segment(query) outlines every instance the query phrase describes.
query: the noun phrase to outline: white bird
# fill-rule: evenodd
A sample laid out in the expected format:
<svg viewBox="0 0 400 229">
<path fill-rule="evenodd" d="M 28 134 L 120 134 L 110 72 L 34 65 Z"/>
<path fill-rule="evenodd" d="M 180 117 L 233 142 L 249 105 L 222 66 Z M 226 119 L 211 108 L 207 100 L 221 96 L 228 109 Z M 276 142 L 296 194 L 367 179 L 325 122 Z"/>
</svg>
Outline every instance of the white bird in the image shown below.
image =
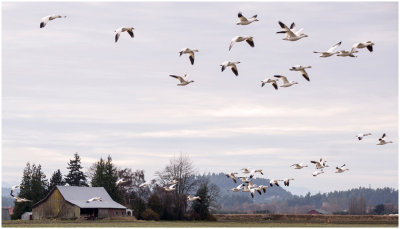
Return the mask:
<svg viewBox="0 0 400 229">
<path fill-rule="evenodd" d="M 250 173 L 249 177 L 250 179 L 254 177 L 252 176 L 256 175 L 254 174 L 258 172 L 259 173 L 262 175 L 263 175 L 262 169 L 253 169 Z"/>
<path fill-rule="evenodd" d="M 14 198 L 16 202 L 30 202 L 32 201 L 25 198 L 21 198 L 17 196 L 13 196 L 13 198 Z"/>
<path fill-rule="evenodd" d="M 279 180 L 274 179 L 270 180 L 270 186 L 273 187 L 271 186 L 275 185 L 279 187 L 279 185 L 278 181 L 282 181 L 284 180 Z"/>
<path fill-rule="evenodd" d="M 241 190 L 241 188 L 242 190 L 245 185 L 244 184 L 240 184 L 240 185 L 236 187 L 231 189 L 233 192 L 237 192 Z"/>
<path fill-rule="evenodd" d="M 171 180 L 167 183 L 170 185 L 176 184 L 179 182 L 175 179 Z"/>
<path fill-rule="evenodd" d="M 269 186 L 259 185 L 258 188 L 261 190 L 263 190 L 264 194 Z"/>
<path fill-rule="evenodd" d="M 20 185 L 15 185 L 11 187 L 10 195 L 14 197 L 13 193 L 15 190 L 16 189 L 23 187 Z"/>
<path fill-rule="evenodd" d="M 198 50 L 197 49 L 193 49 L 193 50 L 188 48 L 184 48 L 179 52 L 181 57 L 183 53 L 184 54 L 189 54 L 189 58 L 192 65 L 194 64 L 194 52 L 198 52 Z"/>
<path fill-rule="evenodd" d="M 358 53 L 357 49 L 356 51 L 355 48 L 352 48 L 351 51 L 343 50 L 339 51 L 337 55 L 338 56 L 347 57 L 345 56 L 354 57 L 358 57 L 352 54 L 357 53 Z"/>
<path fill-rule="evenodd" d="M 184 86 L 189 84 L 195 81 L 191 80 L 189 82 L 189 74 L 185 74 L 184 77 L 179 76 L 175 75 L 168 75 L 179 80 L 180 83 L 176 85 L 179 86 Z"/>
<path fill-rule="evenodd" d="M 358 139 L 358 140 L 362 140 L 363 138 L 363 137 L 371 135 L 371 133 L 361 133 L 356 136 Z"/>
<path fill-rule="evenodd" d="M 221 66 L 221 72 L 222 72 L 228 67 L 230 67 L 233 73 L 237 76 L 238 76 L 238 72 L 236 64 L 237 64 L 241 63 L 238 61 L 234 62 L 227 61 L 223 62 L 220 66 Z"/>
<path fill-rule="evenodd" d="M 128 181 L 123 178 L 120 179 L 115 182 L 116 186 L 117 186 L 123 183 L 124 183 Z"/>
<path fill-rule="evenodd" d="M 325 172 L 321 169 L 319 170 L 314 171 L 312 175 L 315 177 L 316 176 Z"/>
<path fill-rule="evenodd" d="M 305 70 L 307 68 L 311 68 L 311 66 L 305 66 L 297 65 L 293 67 L 288 70 L 295 71 L 300 71 L 300 72 L 304 78 L 308 81 L 310 81 L 308 74 Z"/>
<path fill-rule="evenodd" d="M 298 164 L 300 163 L 296 163 L 290 166 L 290 167 L 294 166 L 295 169 L 301 169 L 305 167 L 308 167 L 308 165 L 303 165 L 302 163 Z"/>
<path fill-rule="evenodd" d="M 365 41 L 367 42 L 360 42 L 353 45 L 353 48 L 362 49 L 362 48 L 366 48 L 371 52 L 373 51 L 373 47 L 374 43 L 370 41 Z"/>
<path fill-rule="evenodd" d="M 260 190 L 261 189 L 257 187 L 253 187 L 249 189 L 250 191 L 250 195 L 251 193 L 252 198 L 254 198 L 254 194 L 256 190 L 260 195 L 262 194 Z"/>
<path fill-rule="evenodd" d="M 322 52 L 312 51 L 315 53 L 319 53 L 321 54 L 320 57 L 329 57 L 335 54 L 336 54 L 340 53 L 337 51 L 335 52 L 334 50 L 341 45 L 341 40 L 340 42 L 332 46 L 331 48 L 324 52 Z"/>
<path fill-rule="evenodd" d="M 295 84 L 298 84 L 298 82 L 294 81 L 290 81 L 289 83 L 288 79 L 284 76 L 280 75 L 274 75 L 274 77 L 276 77 L 282 80 L 283 83 L 279 86 L 282 87 L 289 87 Z"/>
<path fill-rule="evenodd" d="M 229 47 L 229 51 L 230 51 L 235 42 L 240 42 L 245 41 L 252 47 L 254 47 L 254 43 L 253 38 L 252 36 L 237 36 L 233 38 L 232 39 Z"/>
<path fill-rule="evenodd" d="M 133 38 L 134 38 L 134 34 L 133 32 L 134 28 L 132 27 L 122 27 L 117 29 L 113 32 L 117 33 L 115 35 L 115 42 L 117 42 L 121 33 L 122 32 L 126 32 Z"/>
<path fill-rule="evenodd" d="M 280 79 L 273 79 L 267 78 L 269 79 L 265 79 L 262 81 L 260 82 L 262 83 L 261 86 L 262 88 L 265 84 L 270 83 L 271 83 L 271 85 L 276 89 L 274 90 L 278 90 L 277 81 Z"/>
<path fill-rule="evenodd" d="M 241 171 L 242 169 L 242 173 L 247 174 L 251 172 L 250 170 L 246 168 L 242 168 Z"/>
<path fill-rule="evenodd" d="M 102 198 L 100 197 L 94 197 L 86 201 L 88 203 L 95 201 L 102 201 Z"/>
<path fill-rule="evenodd" d="M 249 183 L 252 181 L 250 180 L 245 177 L 238 177 L 242 182 L 243 183 Z"/>
<path fill-rule="evenodd" d="M 386 135 L 385 133 L 384 133 L 381 138 L 377 139 L 379 140 L 379 143 L 376 145 L 384 145 L 390 143 L 394 143 L 392 141 L 388 141 L 384 140 L 384 139 Z"/>
<path fill-rule="evenodd" d="M 257 19 L 257 15 L 255 15 L 248 19 L 244 16 L 243 17 L 242 12 L 239 12 L 238 15 L 239 21 L 235 24 L 240 25 L 247 25 L 253 22 L 258 21 L 260 21 Z"/>
<path fill-rule="evenodd" d="M 325 159 L 320 158 L 320 161 L 311 161 L 312 164 L 313 162 L 316 166 L 316 169 L 321 169 L 326 167 L 330 167 L 325 163 L 328 161 L 323 160 Z"/>
<path fill-rule="evenodd" d="M 66 16 L 56 15 L 49 15 L 45 17 L 44 17 L 41 19 L 40 28 L 46 27 L 45 26 L 48 22 L 57 18 L 66 18 Z"/>
<path fill-rule="evenodd" d="M 290 180 L 294 180 L 294 178 L 287 178 L 282 181 L 284 181 L 284 185 L 286 186 L 290 186 L 289 185 Z"/>
<path fill-rule="evenodd" d="M 145 182 L 139 185 L 138 187 L 140 188 L 144 187 L 148 187 L 150 184 L 149 180 L 148 182 Z"/>
<path fill-rule="evenodd" d="M 250 192 L 250 190 L 248 186 L 244 185 L 243 188 L 242 192 Z"/>
<path fill-rule="evenodd" d="M 234 172 L 225 174 L 228 178 L 233 178 L 231 179 L 235 182 L 233 183 L 237 183 L 235 175 L 236 174 L 238 173 L 232 173 Z"/>
<path fill-rule="evenodd" d="M 346 170 L 350 170 L 344 166 L 347 166 L 344 164 L 340 167 L 337 166 L 336 169 L 338 170 L 334 172 L 337 173 L 342 173 L 346 171 Z"/>
<path fill-rule="evenodd" d="M 189 201 L 193 201 L 198 200 L 200 203 L 201 201 L 201 197 L 199 196 L 194 196 L 190 195 L 187 197 Z"/>
<path fill-rule="evenodd" d="M 302 38 L 307 37 L 309 36 L 303 33 L 302 34 L 303 29 L 299 29 L 298 31 L 294 32 L 293 30 L 295 27 L 295 23 L 293 22 L 290 27 L 289 29 L 285 24 L 280 21 L 279 20 L 279 24 L 283 30 L 276 33 L 285 33 L 286 35 L 286 37 L 282 39 L 285 40 L 292 41 L 296 41 Z"/>
<path fill-rule="evenodd" d="M 165 191 L 169 192 L 172 191 L 176 190 L 176 184 L 174 184 L 169 186 L 163 187 Z"/>
</svg>

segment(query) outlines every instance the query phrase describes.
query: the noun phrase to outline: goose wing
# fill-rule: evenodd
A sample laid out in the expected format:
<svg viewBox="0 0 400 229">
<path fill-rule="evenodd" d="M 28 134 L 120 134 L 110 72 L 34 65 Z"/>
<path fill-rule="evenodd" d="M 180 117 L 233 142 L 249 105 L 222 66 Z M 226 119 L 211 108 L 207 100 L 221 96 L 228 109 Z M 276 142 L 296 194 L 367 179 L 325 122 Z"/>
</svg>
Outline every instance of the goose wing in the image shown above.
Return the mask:
<svg viewBox="0 0 400 229">
<path fill-rule="evenodd" d="M 250 39 L 246 39 L 246 42 L 252 47 L 254 47 L 254 42 L 252 38 L 248 38 Z"/>
<path fill-rule="evenodd" d="M 242 12 L 239 12 L 238 15 L 238 17 L 242 23 L 245 22 L 249 21 L 248 20 L 244 15 L 243 17 Z"/>
<path fill-rule="evenodd" d="M 192 65 L 194 64 L 194 52 L 193 51 L 189 53 L 189 58 Z"/>
<path fill-rule="evenodd" d="M 279 75 L 274 75 L 274 77 L 280 78 L 283 82 L 284 84 L 288 84 L 289 82 L 285 76 Z"/>
<path fill-rule="evenodd" d="M 306 71 L 304 70 L 306 69 L 301 69 L 300 71 L 303 77 L 308 81 L 310 81 L 310 80 Z"/>
<path fill-rule="evenodd" d="M 236 65 L 233 65 L 231 68 L 232 72 L 237 76 L 238 76 L 238 71 Z"/>
<path fill-rule="evenodd" d="M 120 32 L 117 32 L 115 35 L 115 42 L 117 42 L 120 36 Z"/>
<path fill-rule="evenodd" d="M 341 45 L 341 41 L 331 47 L 327 52 L 329 53 L 334 51 L 332 50 L 334 50 Z"/>
<path fill-rule="evenodd" d="M 180 76 L 174 75 L 173 75 L 168 75 L 179 80 L 181 84 L 182 83 L 186 81 Z"/>
<path fill-rule="evenodd" d="M 133 39 L 134 35 L 134 34 L 132 30 L 127 30 L 128 33 Z"/>
</svg>

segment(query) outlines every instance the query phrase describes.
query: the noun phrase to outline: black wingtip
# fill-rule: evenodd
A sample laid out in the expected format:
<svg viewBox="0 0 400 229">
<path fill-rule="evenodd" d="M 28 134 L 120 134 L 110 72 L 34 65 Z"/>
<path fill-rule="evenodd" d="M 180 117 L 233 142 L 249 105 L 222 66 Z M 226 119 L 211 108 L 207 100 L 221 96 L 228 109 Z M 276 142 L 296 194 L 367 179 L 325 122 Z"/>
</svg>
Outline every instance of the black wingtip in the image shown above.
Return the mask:
<svg viewBox="0 0 400 229">
<path fill-rule="evenodd" d="M 40 28 L 43 28 L 45 25 L 42 21 L 40 24 Z"/>
<path fill-rule="evenodd" d="M 368 48 L 367 49 L 371 52 L 373 51 L 373 46 L 371 45 L 366 47 Z"/>
</svg>

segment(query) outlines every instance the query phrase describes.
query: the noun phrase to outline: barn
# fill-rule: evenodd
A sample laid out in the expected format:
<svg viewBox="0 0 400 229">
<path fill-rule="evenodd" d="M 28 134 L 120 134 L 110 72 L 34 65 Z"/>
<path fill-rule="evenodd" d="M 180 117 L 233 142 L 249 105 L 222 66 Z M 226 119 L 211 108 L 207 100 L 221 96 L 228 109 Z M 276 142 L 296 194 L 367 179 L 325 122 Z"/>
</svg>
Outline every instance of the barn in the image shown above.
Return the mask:
<svg viewBox="0 0 400 229">
<path fill-rule="evenodd" d="M 68 186 L 56 186 L 45 198 L 33 205 L 32 211 L 33 219 L 56 218 L 68 219 L 85 218 L 99 218 L 127 216 L 126 211 L 126 207 L 114 201 L 103 187 L 90 187 Z M 103 201 L 94 201 L 89 203 L 85 202 L 92 197 L 101 197 Z"/>
</svg>

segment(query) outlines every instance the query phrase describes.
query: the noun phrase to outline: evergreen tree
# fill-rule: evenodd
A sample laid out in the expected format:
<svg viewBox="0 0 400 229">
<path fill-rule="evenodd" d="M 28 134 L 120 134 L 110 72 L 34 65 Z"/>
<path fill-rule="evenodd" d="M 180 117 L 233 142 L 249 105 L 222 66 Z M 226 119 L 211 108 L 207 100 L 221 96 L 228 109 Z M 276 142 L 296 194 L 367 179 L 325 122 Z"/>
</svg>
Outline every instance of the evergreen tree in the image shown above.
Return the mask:
<svg viewBox="0 0 400 229">
<path fill-rule="evenodd" d="M 161 201 L 157 193 L 152 193 L 148 200 L 148 207 L 161 216 L 163 209 Z"/>
<path fill-rule="evenodd" d="M 113 165 L 111 156 L 109 155 L 107 159 L 107 161 L 105 161 L 101 158 L 96 164 L 96 169 L 93 176 L 91 183 L 92 187 L 104 187 L 105 189 L 111 197 L 111 198 L 117 202 L 121 202 L 122 198 L 115 183 L 118 179 L 117 170 L 115 166 Z"/>
<path fill-rule="evenodd" d="M 78 152 L 74 154 L 74 159 L 69 161 L 67 169 L 69 170 L 69 172 L 65 179 L 65 182 L 72 186 L 88 186 L 87 182 L 86 177 L 82 171 L 80 170 L 84 167 L 81 166 L 80 156 L 79 158 Z"/>
<path fill-rule="evenodd" d="M 62 176 L 60 169 L 56 170 L 58 171 L 55 171 L 50 179 L 49 191 L 51 191 L 55 186 L 60 185 L 64 185 L 65 183 L 65 182 Z"/>
<path fill-rule="evenodd" d="M 23 176 L 20 189 L 18 196 L 22 198 L 25 198 L 32 201 L 28 202 L 15 202 L 15 206 L 12 217 L 14 219 L 19 219 L 23 213 L 32 211 L 32 206 L 36 203 L 41 200 L 46 196 L 48 189 L 48 183 L 45 174 L 41 171 L 41 167 L 40 163 L 37 167 L 34 163 L 31 167 L 29 161 L 23 171 Z"/>
<path fill-rule="evenodd" d="M 196 196 L 198 196 L 202 199 L 199 201 L 195 200 L 197 201 L 192 202 L 192 210 L 195 214 L 193 215 L 197 216 L 194 218 L 197 218 L 201 220 L 205 220 L 209 218 L 210 214 L 209 209 L 209 201 L 207 184 L 202 183 L 196 193 Z"/>
</svg>

